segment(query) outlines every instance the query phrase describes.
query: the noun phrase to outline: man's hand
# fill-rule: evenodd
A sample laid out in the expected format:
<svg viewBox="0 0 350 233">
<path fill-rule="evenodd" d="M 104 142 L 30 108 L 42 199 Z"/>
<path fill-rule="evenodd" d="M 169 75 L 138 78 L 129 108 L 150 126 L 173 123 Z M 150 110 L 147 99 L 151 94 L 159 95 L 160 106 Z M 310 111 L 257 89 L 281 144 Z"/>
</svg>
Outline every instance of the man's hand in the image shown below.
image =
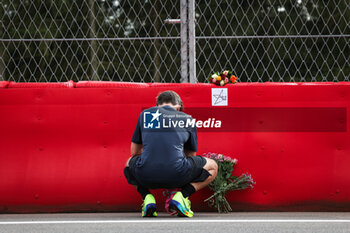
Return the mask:
<svg viewBox="0 0 350 233">
<path fill-rule="evenodd" d="M 186 157 L 196 156 L 196 152 L 195 151 L 187 150 L 189 149 L 184 149 L 184 154 L 185 152 Z"/>
<path fill-rule="evenodd" d="M 130 148 L 131 152 L 131 156 L 141 155 L 143 147 L 143 145 L 141 144 L 137 144 L 133 142 L 131 144 L 131 150 Z"/>
</svg>

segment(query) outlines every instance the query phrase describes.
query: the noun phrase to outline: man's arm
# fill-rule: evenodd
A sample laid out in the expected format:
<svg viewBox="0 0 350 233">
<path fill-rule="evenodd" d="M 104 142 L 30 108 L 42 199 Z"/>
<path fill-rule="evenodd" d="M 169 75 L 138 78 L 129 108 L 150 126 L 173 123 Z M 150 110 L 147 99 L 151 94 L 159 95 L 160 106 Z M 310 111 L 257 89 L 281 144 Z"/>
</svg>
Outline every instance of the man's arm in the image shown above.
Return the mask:
<svg viewBox="0 0 350 233">
<path fill-rule="evenodd" d="M 131 142 L 131 147 L 130 152 L 131 150 L 131 156 L 141 155 L 143 146 L 142 144 L 137 144 L 133 142 Z"/>
<path fill-rule="evenodd" d="M 196 152 L 195 151 L 187 150 L 189 149 L 184 149 L 184 154 L 185 152 L 186 157 L 196 156 Z"/>
<path fill-rule="evenodd" d="M 197 131 L 196 127 L 192 128 L 188 128 L 189 136 L 188 140 L 185 142 L 184 147 L 184 152 L 186 156 L 187 157 L 196 156 L 197 146 Z"/>
</svg>

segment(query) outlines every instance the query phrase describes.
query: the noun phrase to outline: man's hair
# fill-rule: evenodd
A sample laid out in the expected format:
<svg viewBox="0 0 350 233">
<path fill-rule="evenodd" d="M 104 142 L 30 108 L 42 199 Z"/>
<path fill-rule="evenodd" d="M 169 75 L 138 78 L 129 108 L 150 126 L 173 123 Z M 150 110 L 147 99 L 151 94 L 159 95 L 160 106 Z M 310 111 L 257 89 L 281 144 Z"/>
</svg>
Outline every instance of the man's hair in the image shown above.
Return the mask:
<svg viewBox="0 0 350 233">
<path fill-rule="evenodd" d="M 176 92 L 172 91 L 165 91 L 161 93 L 157 96 L 157 98 L 156 102 L 157 106 L 161 105 L 165 103 L 170 103 L 174 105 L 179 105 L 181 106 L 180 111 L 184 110 L 183 109 L 183 103 L 180 97 Z"/>
</svg>

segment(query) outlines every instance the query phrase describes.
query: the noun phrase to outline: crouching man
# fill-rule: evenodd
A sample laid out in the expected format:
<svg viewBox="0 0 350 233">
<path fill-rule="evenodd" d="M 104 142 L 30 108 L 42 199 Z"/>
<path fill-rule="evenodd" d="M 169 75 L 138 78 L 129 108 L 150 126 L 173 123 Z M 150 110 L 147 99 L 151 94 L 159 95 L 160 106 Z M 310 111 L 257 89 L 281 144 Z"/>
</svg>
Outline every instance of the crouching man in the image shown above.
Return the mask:
<svg viewBox="0 0 350 233">
<path fill-rule="evenodd" d="M 156 106 L 142 111 L 138 119 L 136 127 L 131 141 L 131 158 L 128 159 L 124 172 L 126 178 L 129 184 L 133 185 L 143 198 L 142 216 L 145 217 L 157 216 L 156 210 L 157 210 L 155 198 L 151 193 L 149 189 L 158 189 L 162 188 L 169 189 L 178 188 L 182 191 L 175 192 L 169 203 L 169 207 L 172 211 L 176 211 L 179 216 L 193 217 L 193 213 L 189 199 L 192 194 L 206 186 L 214 180 L 217 174 L 218 166 L 214 160 L 200 156 L 196 156 L 197 146 L 197 131 L 193 119 L 188 115 L 181 111 L 183 106 L 182 101 L 178 94 L 172 91 L 166 91 L 159 94 L 156 101 Z"/>
</svg>

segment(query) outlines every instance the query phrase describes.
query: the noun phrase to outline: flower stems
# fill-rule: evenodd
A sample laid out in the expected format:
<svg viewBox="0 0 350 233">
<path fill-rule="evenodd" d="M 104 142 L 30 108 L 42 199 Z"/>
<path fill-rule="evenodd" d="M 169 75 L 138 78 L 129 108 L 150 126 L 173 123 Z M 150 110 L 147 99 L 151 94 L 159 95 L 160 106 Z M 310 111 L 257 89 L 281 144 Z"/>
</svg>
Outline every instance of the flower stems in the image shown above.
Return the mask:
<svg viewBox="0 0 350 233">
<path fill-rule="evenodd" d="M 228 191 L 238 190 L 242 190 L 248 188 L 252 188 L 255 183 L 252 178 L 250 174 L 246 173 L 238 177 L 232 175 L 233 170 L 238 160 L 222 155 L 222 154 L 209 153 L 207 154 L 203 154 L 207 157 L 215 160 L 218 164 L 218 173 L 216 178 L 210 185 L 209 183 L 209 188 L 215 193 L 203 201 L 208 203 L 209 207 L 216 207 L 219 213 L 226 213 L 232 211 L 231 207 L 225 196 Z"/>
</svg>

